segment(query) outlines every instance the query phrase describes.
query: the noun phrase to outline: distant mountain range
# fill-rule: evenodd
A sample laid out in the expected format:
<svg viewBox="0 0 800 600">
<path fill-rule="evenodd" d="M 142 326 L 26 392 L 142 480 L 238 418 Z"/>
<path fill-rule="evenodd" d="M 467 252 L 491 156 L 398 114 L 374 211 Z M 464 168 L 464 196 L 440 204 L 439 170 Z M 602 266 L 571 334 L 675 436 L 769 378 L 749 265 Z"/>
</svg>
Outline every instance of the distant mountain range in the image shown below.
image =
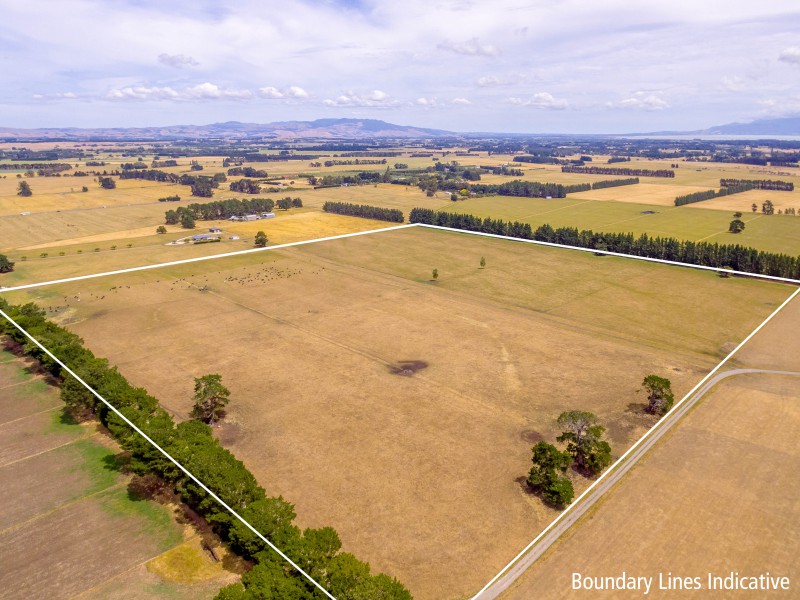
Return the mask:
<svg viewBox="0 0 800 600">
<path fill-rule="evenodd" d="M 183 125 L 159 127 L 127 128 L 54 128 L 34 129 L 0 128 L 0 140 L 12 141 L 19 140 L 53 140 L 78 141 L 101 140 L 133 141 L 208 138 L 239 139 L 255 138 L 294 139 L 328 139 L 429 138 L 455 135 L 448 131 L 393 124 L 381 120 L 340 118 L 342 119 L 320 119 L 312 121 L 288 121 L 263 124 L 232 121 L 207 125 Z"/>
<path fill-rule="evenodd" d="M 725 135 L 769 136 L 800 136 L 800 116 L 787 117 L 755 120 L 747 123 L 732 123 L 716 126 L 701 130 L 687 131 L 665 131 L 646 134 L 632 134 L 645 136 L 670 135 Z"/>
<path fill-rule="evenodd" d="M 207 125 L 182 125 L 159 127 L 125 128 L 46 128 L 40 129 L 0 128 L 0 141 L 33 141 L 38 140 L 61 141 L 148 141 L 211 138 L 234 140 L 261 138 L 280 140 L 331 140 L 414 139 L 449 137 L 503 137 L 520 136 L 526 134 L 459 133 L 443 130 L 401 125 L 373 119 L 331 118 L 311 121 L 287 121 L 262 124 L 232 121 Z M 800 136 L 800 116 L 757 120 L 747 123 L 733 123 L 692 131 L 668 131 L 627 134 L 633 136 L 654 137 L 670 135 L 727 135 L 763 137 L 776 136 Z"/>
</svg>

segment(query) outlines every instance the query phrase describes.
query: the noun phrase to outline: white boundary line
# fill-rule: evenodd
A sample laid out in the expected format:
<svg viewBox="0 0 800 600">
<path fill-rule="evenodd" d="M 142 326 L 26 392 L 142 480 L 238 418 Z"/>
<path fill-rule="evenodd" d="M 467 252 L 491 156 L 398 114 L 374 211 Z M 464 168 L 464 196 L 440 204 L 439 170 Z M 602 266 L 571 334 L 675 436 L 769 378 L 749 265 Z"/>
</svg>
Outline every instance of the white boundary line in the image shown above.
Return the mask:
<svg viewBox="0 0 800 600">
<path fill-rule="evenodd" d="M 800 284 L 799 280 L 667 260 L 514 237 L 420 223 L 412 223 L 378 229 L 326 237 L 278 245 L 199 257 L 43 282 L 0 289 L 0 293 L 36 288 L 51 285 L 209 260 L 278 249 L 420 226 L 428 228 L 532 244 L 635 259 L 664 264 L 733 274 L 787 283 Z M 294 567 L 299 572 L 331 599 L 336 599 L 201 482 L 100 395 L 0 309 L 0 314 L 51 357 L 63 368 L 165 456 L 227 510 Z M 472 598 L 475 600 L 498 579 L 576 505 L 589 493 L 659 426 L 661 420 L 636 442 L 587 489 Z M 724 365 L 735 353 L 800 292 L 798 288 L 685 396 L 670 411 L 674 411 L 710 377 Z"/>
<path fill-rule="evenodd" d="M 332 600 L 337 599 L 271 542 L 188 470 L 155 442 L 137 426 L 83 380 L 64 363 L 12 319 L 0 308 L 0 314 L 73 377 L 128 425 L 161 453 L 165 457 L 177 467 L 195 483 L 251 531 L 317 588 Z"/>
<path fill-rule="evenodd" d="M 11 287 L 0 287 L 0 293 L 23 290 L 64 283 L 127 273 L 198 262 L 222 258 L 275 250 L 327 241 L 408 228 L 417 226 L 417 224 L 405 224 L 384 228 L 344 234 L 271 246 L 262 247 L 179 260 L 92 274 Z"/>
<path fill-rule="evenodd" d="M 111 271 L 9 287 L 0 287 L 0 293 L 30 289 L 58 284 L 178 265 L 273 250 L 365 235 L 416 227 L 422 227 L 453 232 L 545 246 L 640 260 L 649 262 L 731 274 L 786 283 L 800 284 L 800 280 L 734 270 L 641 256 L 534 240 L 420 223 L 411 223 L 395 226 L 295 242 L 260 248 L 256 248 L 141 266 Z"/>
<path fill-rule="evenodd" d="M 800 284 L 800 280 L 747 272 L 735 270 L 681 262 L 635 255 L 574 246 L 530 239 L 513 237 L 495 234 L 420 223 L 415 224 L 428 228 L 467 234 L 514 241 L 558 248 L 567 249 L 619 257 L 636 259 L 651 262 L 726 273 L 787 283 Z"/>
<path fill-rule="evenodd" d="M 800 288 L 798 288 L 777 308 L 741 342 L 676 404 L 650 429 L 638 440 L 613 464 L 604 471 L 601 475 L 543 530 L 477 593 L 470 600 L 476 600 L 490 587 L 510 568 L 531 549 L 534 545 L 579 504 L 581 500 L 591 493 L 602 480 L 619 466 L 628 456 L 635 449 L 665 422 L 666 417 L 673 413 L 711 377 L 758 332 L 791 301 L 800 294 Z"/>
</svg>

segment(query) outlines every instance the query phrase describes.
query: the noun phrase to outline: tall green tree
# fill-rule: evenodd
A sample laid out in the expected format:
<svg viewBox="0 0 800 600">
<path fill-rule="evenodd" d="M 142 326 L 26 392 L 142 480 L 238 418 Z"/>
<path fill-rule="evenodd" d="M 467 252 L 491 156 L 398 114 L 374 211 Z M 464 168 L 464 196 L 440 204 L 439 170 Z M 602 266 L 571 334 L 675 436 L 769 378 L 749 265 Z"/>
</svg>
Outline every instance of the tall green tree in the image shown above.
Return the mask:
<svg viewBox="0 0 800 600">
<path fill-rule="evenodd" d="M 572 463 L 572 458 L 569 453 L 560 451 L 554 446 L 542 441 L 532 448 L 532 460 L 533 464 L 527 480 L 532 489 L 541 495 L 544 501 L 553 506 L 561 508 L 569 504 L 574 496 L 574 490 L 571 481 L 563 475 Z"/>
<path fill-rule="evenodd" d="M 116 189 L 116 183 L 114 179 L 110 177 L 99 177 L 98 181 L 100 185 L 103 189 Z"/>
<path fill-rule="evenodd" d="M 224 410 L 229 401 L 230 392 L 221 382 L 221 376 L 218 374 L 209 374 L 195 379 L 194 394 L 194 406 L 191 414 L 192 418 L 199 420 L 207 424 L 212 424 L 220 420 L 225 414 Z"/>
<path fill-rule="evenodd" d="M 186 229 L 194 229 L 196 225 L 194 216 L 188 211 L 184 211 L 180 218 L 180 222 L 182 227 Z"/>
<path fill-rule="evenodd" d="M 256 233 L 254 242 L 256 247 L 264 247 L 268 244 L 268 239 L 264 231 L 261 230 Z"/>
<path fill-rule="evenodd" d="M 674 395 L 671 389 L 671 383 L 668 379 L 652 374 L 645 377 L 642 384 L 648 395 L 648 404 L 647 411 L 658 416 L 662 416 L 668 412 L 672 408 L 674 401 Z"/>
<path fill-rule="evenodd" d="M 729 225 L 729 232 L 734 233 L 739 233 L 745 229 L 745 224 L 742 220 L 737 218 L 731 221 Z"/>
<path fill-rule="evenodd" d="M 32 191 L 27 181 L 20 181 L 18 185 L 18 190 L 17 195 L 24 197 L 32 196 Z"/>
<path fill-rule="evenodd" d="M 0 273 L 5 273 L 13 271 L 15 263 L 9 260 L 6 255 L 0 254 Z"/>
<path fill-rule="evenodd" d="M 610 445 L 602 439 L 605 429 L 598 421 L 597 417 L 593 413 L 582 411 L 568 411 L 561 414 L 556 422 L 565 430 L 556 440 L 567 443 L 567 451 L 574 459 L 579 470 L 592 475 L 598 474 L 606 467 L 611 464 L 612 459 Z"/>
</svg>

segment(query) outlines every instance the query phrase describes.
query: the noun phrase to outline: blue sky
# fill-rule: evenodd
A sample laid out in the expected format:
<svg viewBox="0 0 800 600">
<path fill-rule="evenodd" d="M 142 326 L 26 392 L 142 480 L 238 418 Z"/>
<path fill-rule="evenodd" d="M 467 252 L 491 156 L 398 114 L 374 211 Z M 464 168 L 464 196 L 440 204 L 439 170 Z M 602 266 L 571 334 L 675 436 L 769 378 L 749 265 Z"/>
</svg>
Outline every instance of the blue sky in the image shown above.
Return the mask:
<svg viewBox="0 0 800 600">
<path fill-rule="evenodd" d="M 716 124 L 800 113 L 800 4 L 796 0 L 744 1 L 569 0 L 482 2 L 463 0 L 326 0 L 314 2 L 215 1 L 87 0 L 31 0 L 6 5 L 0 25 L 1 127 L 100 126 L 142 126 L 207 123 L 232 120 L 258 122 L 336 117 L 359 117 L 459 131 L 605 133 L 702 128 Z"/>
</svg>

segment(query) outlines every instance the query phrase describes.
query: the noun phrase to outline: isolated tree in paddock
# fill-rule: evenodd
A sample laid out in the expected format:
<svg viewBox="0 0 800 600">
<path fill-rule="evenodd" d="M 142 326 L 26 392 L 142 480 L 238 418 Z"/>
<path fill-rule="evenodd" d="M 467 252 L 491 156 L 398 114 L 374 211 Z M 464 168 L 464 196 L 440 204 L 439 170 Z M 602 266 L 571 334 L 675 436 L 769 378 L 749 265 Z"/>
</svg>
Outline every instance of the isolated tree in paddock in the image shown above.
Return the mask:
<svg viewBox="0 0 800 600">
<path fill-rule="evenodd" d="M 572 458 L 569 453 L 560 451 L 554 446 L 542 441 L 532 448 L 532 460 L 533 464 L 527 480 L 530 486 L 535 492 L 540 493 L 544 501 L 549 504 L 560 508 L 569 504 L 574 496 L 574 491 L 571 481 L 563 475 L 572 463 Z"/>
<path fill-rule="evenodd" d="M 766 200 L 762 205 L 762 213 L 765 215 L 773 215 L 775 210 L 773 204 L 770 200 Z"/>
<path fill-rule="evenodd" d="M 757 204 L 755 203 L 753 203 L 751 207 L 752 212 L 757 212 L 758 208 Z"/>
<path fill-rule="evenodd" d="M 264 247 L 267 245 L 268 239 L 264 231 L 258 231 L 255 236 L 255 243 L 254 241 L 256 247 Z"/>
<path fill-rule="evenodd" d="M 224 408 L 229 402 L 230 391 L 221 383 L 221 376 L 217 374 L 210 374 L 195 379 L 194 396 L 194 406 L 191 413 L 191 417 L 210 425 L 219 421 L 225 414 Z"/>
<path fill-rule="evenodd" d="M 611 463 L 611 449 L 608 443 L 602 439 L 605 428 L 597 422 L 597 418 L 593 413 L 582 411 L 568 411 L 561 414 L 556 422 L 565 430 L 556 440 L 567 443 L 566 451 L 574 458 L 577 468 L 585 473 L 596 475 Z"/>
<path fill-rule="evenodd" d="M 100 185 L 103 189 L 116 189 L 116 183 L 113 178 L 109 177 L 100 177 L 98 181 Z"/>
<path fill-rule="evenodd" d="M 293 198 L 291 202 L 291 206 L 295 208 L 299 208 L 303 207 L 302 199 L 298 197 L 294 198 Z"/>
<path fill-rule="evenodd" d="M 729 223 L 729 232 L 737 234 L 745 229 L 745 223 L 739 219 L 735 219 Z"/>
<path fill-rule="evenodd" d="M 163 225 L 159 225 L 156 230 L 157 234 L 165 234 L 167 233 L 167 229 Z"/>
<path fill-rule="evenodd" d="M 10 261 L 6 255 L 0 254 L 0 273 L 6 273 L 10 272 L 14 270 L 14 262 Z"/>
<path fill-rule="evenodd" d="M 647 411 L 658 416 L 662 416 L 670 410 L 674 402 L 674 396 L 671 387 L 671 382 L 667 379 L 653 374 L 645 377 L 642 384 L 648 395 L 648 404 Z"/>
<path fill-rule="evenodd" d="M 191 229 L 195 228 L 195 218 L 190 212 L 186 211 L 181 215 L 180 220 L 181 226 L 186 229 Z"/>
<path fill-rule="evenodd" d="M 742 217 L 742 213 L 737 211 L 737 212 L 733 213 L 735 214 L 733 215 L 735 219 L 740 219 Z"/>
<path fill-rule="evenodd" d="M 485 257 L 481 257 L 480 262 L 480 267 L 485 269 L 486 263 Z"/>
<path fill-rule="evenodd" d="M 438 280 L 439 274 L 438 269 L 435 269 L 435 267 L 432 271 L 432 278 L 434 281 Z"/>
<path fill-rule="evenodd" d="M 32 196 L 32 191 L 27 181 L 20 181 L 18 185 L 18 190 L 17 195 L 24 197 Z"/>
</svg>

